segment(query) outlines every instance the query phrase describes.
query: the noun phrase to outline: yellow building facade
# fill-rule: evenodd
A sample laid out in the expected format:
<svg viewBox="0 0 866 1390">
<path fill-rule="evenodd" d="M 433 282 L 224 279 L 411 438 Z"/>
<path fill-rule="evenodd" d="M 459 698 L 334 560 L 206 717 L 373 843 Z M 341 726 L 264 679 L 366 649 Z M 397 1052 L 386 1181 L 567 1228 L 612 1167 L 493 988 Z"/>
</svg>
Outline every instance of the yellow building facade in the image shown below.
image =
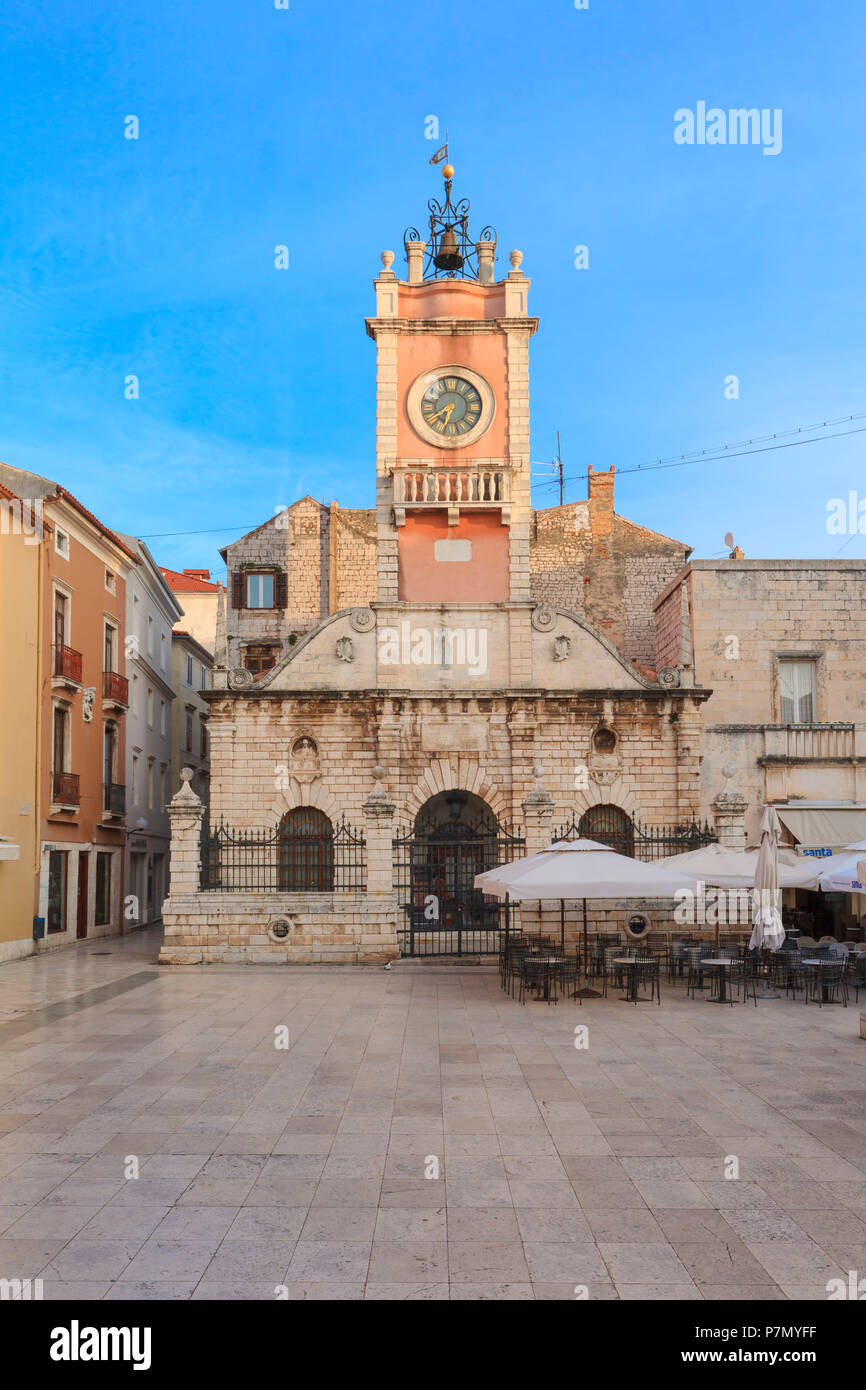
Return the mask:
<svg viewBox="0 0 866 1390">
<path fill-rule="evenodd" d="M 38 806 L 41 690 L 41 619 L 43 550 L 49 528 L 12 492 L 0 483 L 0 770 L 0 963 L 32 953 L 35 889 L 39 868 L 39 843 Z"/>
</svg>

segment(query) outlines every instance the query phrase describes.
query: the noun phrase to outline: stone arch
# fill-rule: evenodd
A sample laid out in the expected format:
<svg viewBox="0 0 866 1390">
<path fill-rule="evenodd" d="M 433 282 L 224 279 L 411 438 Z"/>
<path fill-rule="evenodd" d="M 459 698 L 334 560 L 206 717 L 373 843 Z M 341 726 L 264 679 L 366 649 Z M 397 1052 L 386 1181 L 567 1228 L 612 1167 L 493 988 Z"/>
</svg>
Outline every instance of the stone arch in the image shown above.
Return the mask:
<svg viewBox="0 0 866 1390">
<path fill-rule="evenodd" d="M 612 803 L 596 802 L 593 806 L 588 808 L 581 818 L 578 828 L 580 838 L 609 845 L 620 853 L 634 855 L 634 820 L 621 806 Z M 601 823 L 585 824 L 586 820 L 594 820 Z"/>
<path fill-rule="evenodd" d="M 640 819 L 639 808 L 634 795 L 621 776 L 617 775 L 609 783 L 597 782 L 590 776 L 588 787 L 575 793 L 573 812 L 575 822 L 594 805 L 610 805 L 617 806 L 629 815 L 632 820 Z"/>
<path fill-rule="evenodd" d="M 333 795 L 322 783 L 320 779 L 310 783 L 301 783 L 289 775 L 285 787 L 276 792 L 269 808 L 270 816 L 274 823 L 279 823 L 287 812 L 301 806 L 309 806 L 320 810 L 335 824 L 341 820 L 341 808 Z"/>
<path fill-rule="evenodd" d="M 407 796 L 404 807 L 405 816 L 413 822 L 422 806 L 432 797 L 443 791 L 462 790 L 477 796 L 487 803 L 494 815 L 500 820 L 507 819 L 509 807 L 504 793 L 476 761 L 462 757 L 453 759 L 446 757 L 435 759 L 416 782 Z"/>
</svg>

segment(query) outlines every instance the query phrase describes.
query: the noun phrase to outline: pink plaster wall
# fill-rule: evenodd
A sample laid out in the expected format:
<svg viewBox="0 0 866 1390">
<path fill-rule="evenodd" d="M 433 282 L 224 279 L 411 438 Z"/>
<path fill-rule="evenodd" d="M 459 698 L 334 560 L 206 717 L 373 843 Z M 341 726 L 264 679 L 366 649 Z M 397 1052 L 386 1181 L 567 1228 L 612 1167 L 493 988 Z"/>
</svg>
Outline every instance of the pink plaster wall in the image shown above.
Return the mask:
<svg viewBox="0 0 866 1390">
<path fill-rule="evenodd" d="M 427 513 L 407 513 L 405 525 L 398 529 L 398 596 L 400 600 L 421 602 L 478 601 L 503 601 L 509 598 L 509 528 L 502 525 L 499 512 L 462 513 L 458 525 L 449 527 L 446 510 Z M 472 543 L 472 560 L 461 562 L 437 562 L 434 557 L 435 540 L 469 539 Z"/>
</svg>

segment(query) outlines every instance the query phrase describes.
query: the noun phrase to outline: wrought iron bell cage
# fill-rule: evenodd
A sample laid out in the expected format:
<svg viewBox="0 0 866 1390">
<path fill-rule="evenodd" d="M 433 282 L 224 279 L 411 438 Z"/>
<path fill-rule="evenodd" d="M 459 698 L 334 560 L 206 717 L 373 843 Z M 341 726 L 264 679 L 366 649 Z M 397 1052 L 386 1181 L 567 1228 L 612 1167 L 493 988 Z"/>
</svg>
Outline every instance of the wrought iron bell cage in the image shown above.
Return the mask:
<svg viewBox="0 0 866 1390">
<path fill-rule="evenodd" d="M 440 278 L 458 278 L 479 279 L 478 255 L 475 242 L 470 239 L 468 227 L 470 206 L 469 198 L 460 199 L 456 204 L 452 201 L 452 178 L 446 178 L 444 203 L 432 197 L 428 202 L 429 227 L 423 276 L 424 280 Z M 495 257 L 497 238 L 496 229 L 489 225 L 482 229 L 478 241 L 493 244 Z M 404 245 L 422 241 L 419 229 L 409 225 L 404 234 Z"/>
</svg>

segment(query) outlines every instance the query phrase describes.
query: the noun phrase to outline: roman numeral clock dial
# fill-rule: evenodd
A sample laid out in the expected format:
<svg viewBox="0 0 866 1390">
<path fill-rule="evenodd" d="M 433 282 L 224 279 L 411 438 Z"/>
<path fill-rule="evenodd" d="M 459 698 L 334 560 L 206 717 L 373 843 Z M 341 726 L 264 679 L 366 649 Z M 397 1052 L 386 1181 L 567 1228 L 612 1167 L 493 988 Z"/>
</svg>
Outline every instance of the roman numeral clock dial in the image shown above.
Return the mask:
<svg viewBox="0 0 866 1390">
<path fill-rule="evenodd" d="M 421 415 L 426 425 L 437 434 L 449 438 L 467 435 L 478 424 L 482 411 L 482 401 L 478 390 L 468 381 L 458 376 L 448 376 L 437 378 L 425 391 L 421 400 Z"/>
</svg>

